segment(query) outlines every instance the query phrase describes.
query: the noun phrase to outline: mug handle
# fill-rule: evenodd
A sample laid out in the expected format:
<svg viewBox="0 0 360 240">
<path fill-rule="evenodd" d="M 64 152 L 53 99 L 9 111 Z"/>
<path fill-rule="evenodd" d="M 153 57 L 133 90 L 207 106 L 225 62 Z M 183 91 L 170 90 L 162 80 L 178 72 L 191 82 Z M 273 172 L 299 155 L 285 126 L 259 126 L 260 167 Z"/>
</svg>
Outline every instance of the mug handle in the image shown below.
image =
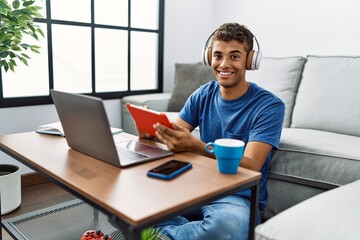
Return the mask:
<svg viewBox="0 0 360 240">
<path fill-rule="evenodd" d="M 211 142 L 207 143 L 205 148 L 208 153 L 212 153 L 213 155 L 214 152 L 214 144 L 215 146 L 214 142 Z M 211 147 L 212 145 L 213 149 L 209 149 L 210 145 Z"/>
</svg>

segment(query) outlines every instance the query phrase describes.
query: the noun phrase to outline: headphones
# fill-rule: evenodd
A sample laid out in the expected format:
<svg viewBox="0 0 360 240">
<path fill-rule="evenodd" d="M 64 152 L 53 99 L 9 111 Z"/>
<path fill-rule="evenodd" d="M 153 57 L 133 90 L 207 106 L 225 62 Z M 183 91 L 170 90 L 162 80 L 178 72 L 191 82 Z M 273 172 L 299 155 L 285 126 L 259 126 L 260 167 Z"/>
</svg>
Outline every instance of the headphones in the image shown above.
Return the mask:
<svg viewBox="0 0 360 240">
<path fill-rule="evenodd" d="M 247 53 L 246 66 L 246 70 L 255 70 L 259 69 L 260 64 L 262 56 L 262 52 L 261 51 L 260 46 L 255 36 L 253 35 L 258 50 L 256 51 L 253 49 Z M 215 30 L 208 38 L 202 51 L 202 60 L 203 64 L 207 65 L 211 65 L 212 53 L 211 41 L 213 36 L 217 30 Z"/>
</svg>

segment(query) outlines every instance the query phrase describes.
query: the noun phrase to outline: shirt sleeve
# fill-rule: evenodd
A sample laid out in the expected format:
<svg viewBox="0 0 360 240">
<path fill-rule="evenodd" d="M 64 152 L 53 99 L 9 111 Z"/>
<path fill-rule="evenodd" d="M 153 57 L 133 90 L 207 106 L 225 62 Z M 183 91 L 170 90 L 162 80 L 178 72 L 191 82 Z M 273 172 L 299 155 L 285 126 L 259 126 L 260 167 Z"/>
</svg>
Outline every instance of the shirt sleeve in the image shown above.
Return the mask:
<svg viewBox="0 0 360 240">
<path fill-rule="evenodd" d="M 257 141 L 267 143 L 271 145 L 278 150 L 279 146 L 283 122 L 284 117 L 285 107 L 284 103 L 280 100 L 279 100 L 267 106 L 261 111 L 259 113 L 256 120 L 254 125 L 250 132 L 249 137 L 249 141 Z"/>
</svg>

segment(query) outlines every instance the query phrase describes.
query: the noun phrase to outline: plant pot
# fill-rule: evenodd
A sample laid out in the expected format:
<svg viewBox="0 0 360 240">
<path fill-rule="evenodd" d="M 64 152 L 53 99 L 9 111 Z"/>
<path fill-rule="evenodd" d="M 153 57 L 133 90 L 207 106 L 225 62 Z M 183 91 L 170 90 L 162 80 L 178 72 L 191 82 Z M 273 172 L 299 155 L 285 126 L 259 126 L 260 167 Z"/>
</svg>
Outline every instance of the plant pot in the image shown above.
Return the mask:
<svg viewBox="0 0 360 240">
<path fill-rule="evenodd" d="M 16 209 L 20 206 L 21 202 L 21 181 L 20 166 L 8 164 L 0 164 L 0 183 L 1 205 L 1 215 L 6 214 Z"/>
</svg>

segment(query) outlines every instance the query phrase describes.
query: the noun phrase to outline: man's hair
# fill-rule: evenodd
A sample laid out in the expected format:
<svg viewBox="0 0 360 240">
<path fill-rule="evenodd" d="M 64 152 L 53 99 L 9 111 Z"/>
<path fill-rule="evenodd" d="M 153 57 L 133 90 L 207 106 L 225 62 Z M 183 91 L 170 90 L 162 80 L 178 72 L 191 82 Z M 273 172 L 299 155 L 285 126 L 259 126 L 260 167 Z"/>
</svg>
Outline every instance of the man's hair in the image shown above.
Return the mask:
<svg viewBox="0 0 360 240">
<path fill-rule="evenodd" d="M 212 43 L 215 41 L 223 41 L 228 42 L 232 40 L 235 40 L 242 44 L 244 44 L 245 50 L 247 52 L 251 51 L 253 48 L 253 40 L 254 36 L 246 26 L 238 24 L 239 23 L 226 23 L 222 25 L 214 32 L 212 39 Z"/>
</svg>

